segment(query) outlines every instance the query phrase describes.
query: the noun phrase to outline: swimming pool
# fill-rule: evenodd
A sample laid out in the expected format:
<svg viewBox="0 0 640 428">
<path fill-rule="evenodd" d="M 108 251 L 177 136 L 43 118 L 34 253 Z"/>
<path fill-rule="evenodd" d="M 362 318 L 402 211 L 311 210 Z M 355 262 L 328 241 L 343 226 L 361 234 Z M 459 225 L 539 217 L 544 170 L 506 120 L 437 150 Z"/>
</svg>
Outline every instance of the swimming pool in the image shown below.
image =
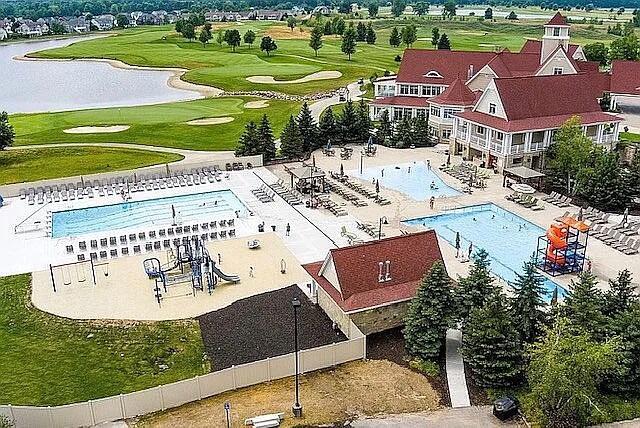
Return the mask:
<svg viewBox="0 0 640 428">
<path fill-rule="evenodd" d="M 454 246 L 457 231 L 460 235 L 462 252 L 468 252 L 469 242 L 473 243 L 474 248 L 483 248 L 488 252 L 491 259 L 491 272 L 507 281 L 514 281 L 516 272 L 522 272 L 523 263 L 529 260 L 537 248 L 538 237 L 545 233 L 544 229 L 511 212 L 493 204 L 489 203 L 451 210 L 439 215 L 413 219 L 404 221 L 408 225 L 425 227 L 436 230 L 437 234 Z M 552 293 L 558 284 L 545 277 L 545 287 L 548 293 Z M 558 285 L 559 294 L 563 295 L 563 289 Z"/>
<path fill-rule="evenodd" d="M 177 223 L 202 220 L 215 219 L 223 214 L 228 214 L 229 218 L 233 218 L 237 209 L 242 214 L 246 213 L 246 208 L 233 192 L 229 190 L 217 191 L 137 201 L 101 206 L 53 212 L 52 217 L 52 237 L 56 238 L 117 229 L 132 228 L 141 226 L 164 225 L 169 225 L 173 223 L 173 206 L 175 210 Z"/>
<path fill-rule="evenodd" d="M 404 193 L 414 200 L 422 201 L 430 199 L 433 195 L 435 198 L 461 195 L 460 192 L 445 184 L 443 180 L 423 162 L 417 162 L 394 165 L 390 165 L 364 168 L 362 175 L 357 171 L 351 171 L 350 174 L 368 181 L 379 180 L 381 186 L 396 190 Z M 432 183 L 436 186 L 433 190 L 431 187 Z"/>
</svg>

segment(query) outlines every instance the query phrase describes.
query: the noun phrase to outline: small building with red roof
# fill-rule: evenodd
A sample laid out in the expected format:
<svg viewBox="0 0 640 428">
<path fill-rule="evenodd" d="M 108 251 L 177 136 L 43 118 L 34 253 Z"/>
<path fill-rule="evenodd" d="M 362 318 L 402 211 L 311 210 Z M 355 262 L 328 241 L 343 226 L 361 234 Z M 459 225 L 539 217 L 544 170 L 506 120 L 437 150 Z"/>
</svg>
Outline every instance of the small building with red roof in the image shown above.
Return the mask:
<svg viewBox="0 0 640 428">
<path fill-rule="evenodd" d="M 417 233 L 388 238 L 343 248 L 331 249 L 324 260 L 302 266 L 313 279 L 312 290 L 317 296 L 318 302 L 343 329 L 350 320 L 365 334 L 370 334 L 401 326 L 407 309 L 408 302 L 415 296 L 416 290 L 425 274 L 437 262 L 444 263 L 435 231 L 431 230 Z"/>
</svg>

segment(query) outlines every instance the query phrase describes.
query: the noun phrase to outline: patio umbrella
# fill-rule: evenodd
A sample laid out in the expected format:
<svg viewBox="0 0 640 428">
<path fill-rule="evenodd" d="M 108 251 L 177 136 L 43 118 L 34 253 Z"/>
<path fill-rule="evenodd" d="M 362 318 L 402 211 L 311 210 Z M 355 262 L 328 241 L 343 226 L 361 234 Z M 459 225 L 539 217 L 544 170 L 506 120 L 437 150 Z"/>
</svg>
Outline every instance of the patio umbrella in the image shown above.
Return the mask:
<svg viewBox="0 0 640 428">
<path fill-rule="evenodd" d="M 340 169 L 340 175 L 343 176 L 344 176 L 344 167 L 342 163 L 341 162 Z"/>
<path fill-rule="evenodd" d="M 579 211 L 577 215 L 577 219 L 578 221 L 582 221 L 583 219 L 583 207 L 580 207 Z"/>
<path fill-rule="evenodd" d="M 82 187 L 85 187 L 84 179 L 81 175 L 81 181 Z"/>
<path fill-rule="evenodd" d="M 628 219 L 629 210 L 628 206 L 624 211 L 623 214 L 623 218 L 621 224 L 626 224 Z"/>
<path fill-rule="evenodd" d="M 139 181 L 137 179 L 137 175 L 134 171 L 134 182 L 135 182 Z"/>
<path fill-rule="evenodd" d="M 168 164 L 165 164 L 166 168 L 166 173 L 168 177 L 170 175 L 170 171 L 169 166 Z"/>
<path fill-rule="evenodd" d="M 172 203 L 171 207 L 172 213 L 172 219 L 174 224 L 175 224 L 176 214 L 175 207 Z"/>
<path fill-rule="evenodd" d="M 552 306 L 556 306 L 558 302 L 558 288 L 556 285 L 552 294 L 551 303 Z"/>
<path fill-rule="evenodd" d="M 379 181 L 380 180 L 376 180 L 376 182 L 375 189 L 377 194 L 378 194 L 380 190 Z"/>
<path fill-rule="evenodd" d="M 451 162 L 451 155 L 449 152 L 447 157 L 446 164 L 448 166 L 450 166 Z"/>
</svg>

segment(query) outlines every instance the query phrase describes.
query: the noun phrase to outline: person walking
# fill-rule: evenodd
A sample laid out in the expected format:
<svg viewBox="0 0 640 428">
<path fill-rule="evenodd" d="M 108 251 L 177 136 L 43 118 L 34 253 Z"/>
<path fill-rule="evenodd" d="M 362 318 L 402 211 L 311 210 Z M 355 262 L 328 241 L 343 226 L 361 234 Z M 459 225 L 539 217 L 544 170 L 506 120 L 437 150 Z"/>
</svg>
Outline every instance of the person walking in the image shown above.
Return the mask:
<svg viewBox="0 0 640 428">
<path fill-rule="evenodd" d="M 460 249 L 461 247 L 460 236 L 459 232 L 456 232 L 455 244 L 456 252 L 456 258 L 459 258 L 460 256 Z"/>
<path fill-rule="evenodd" d="M 430 160 L 427 160 L 427 169 L 430 170 L 431 170 L 431 164 Z"/>
<path fill-rule="evenodd" d="M 217 253 L 218 259 L 218 264 L 221 264 L 222 259 L 221 254 L 222 253 Z"/>
<path fill-rule="evenodd" d="M 429 201 L 429 205 L 431 210 L 435 209 L 434 208 L 435 202 L 435 197 L 433 196 L 432 195 Z"/>
<path fill-rule="evenodd" d="M 472 255 L 473 249 L 473 244 L 474 243 L 470 242 L 468 250 L 468 259 L 470 260 Z"/>
<path fill-rule="evenodd" d="M 287 223 L 286 228 L 286 236 L 290 236 L 290 232 L 291 228 L 290 223 Z"/>
<path fill-rule="evenodd" d="M 249 271 L 249 277 L 253 278 L 254 276 L 254 267 L 252 266 L 250 266 Z"/>
</svg>

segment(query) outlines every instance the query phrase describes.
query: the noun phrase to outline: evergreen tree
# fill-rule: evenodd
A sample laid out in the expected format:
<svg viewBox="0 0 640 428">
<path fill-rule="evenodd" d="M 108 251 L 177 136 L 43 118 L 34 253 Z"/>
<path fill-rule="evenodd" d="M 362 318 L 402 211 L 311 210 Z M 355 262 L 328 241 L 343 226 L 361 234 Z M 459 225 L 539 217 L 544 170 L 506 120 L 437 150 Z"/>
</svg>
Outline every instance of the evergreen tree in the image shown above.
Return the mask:
<svg viewBox="0 0 640 428">
<path fill-rule="evenodd" d="M 406 46 L 408 49 L 417 39 L 417 29 L 415 25 L 411 24 L 404 27 L 403 28 L 401 32 L 401 38 L 403 42 Z"/>
<path fill-rule="evenodd" d="M 343 34 L 345 30 L 346 24 L 343 18 L 339 16 L 337 16 L 333 19 L 332 24 L 332 33 L 337 35 L 341 35 Z"/>
<path fill-rule="evenodd" d="M 398 148 L 404 148 L 409 147 L 412 143 L 413 130 L 412 121 L 409 116 L 405 116 L 398 122 L 397 122 L 392 136 L 390 140 L 390 146 Z"/>
<path fill-rule="evenodd" d="M 589 334 L 597 341 L 604 339 L 606 333 L 607 319 L 604 313 L 604 299 L 600 290 L 596 288 L 597 282 L 595 276 L 590 273 L 585 271 L 580 274 L 577 282 L 572 279 L 571 286 L 572 292 L 567 292 L 564 309 L 566 315 L 572 326 L 579 331 L 583 331 Z"/>
<path fill-rule="evenodd" d="M 377 36 L 374 30 L 371 21 L 367 24 L 365 40 L 366 39 L 366 44 L 375 44 Z"/>
<path fill-rule="evenodd" d="M 450 50 L 451 48 L 450 42 L 448 36 L 444 33 L 443 33 L 439 40 L 437 45 L 437 49 L 442 50 Z"/>
<path fill-rule="evenodd" d="M 440 39 L 439 27 L 434 27 L 432 30 L 432 36 L 431 43 L 434 48 L 436 48 Z"/>
<path fill-rule="evenodd" d="M 403 331 L 406 348 L 410 354 L 426 360 L 434 360 L 438 358 L 445 341 L 446 331 L 452 321 L 452 292 L 450 280 L 442 262 L 436 262 L 424 277 L 416 292 L 415 296 L 411 301 L 404 320 L 405 324 Z"/>
<path fill-rule="evenodd" d="M 479 249 L 473 256 L 473 263 L 468 276 L 459 278 L 458 285 L 459 289 L 458 296 L 458 306 L 460 317 L 465 322 L 473 309 L 483 307 L 489 298 L 496 294 L 497 287 L 494 283 L 494 279 L 490 274 L 489 268 L 490 264 L 488 253 L 483 249 Z"/>
<path fill-rule="evenodd" d="M 377 16 L 379 9 L 379 4 L 376 2 L 378 1 L 370 1 L 368 5 L 368 9 L 369 15 L 371 18 L 375 18 Z"/>
<path fill-rule="evenodd" d="M 631 307 L 631 305 L 638 302 L 638 295 L 635 290 L 635 287 L 632 283 L 632 275 L 630 271 L 626 269 L 619 272 L 617 278 L 609 281 L 609 289 L 605 294 L 605 315 L 610 316 L 614 316 L 627 310 Z"/>
<path fill-rule="evenodd" d="M 357 38 L 356 31 L 351 24 L 344 32 L 342 36 L 341 51 L 348 55 L 348 59 L 350 62 L 352 56 L 356 51 L 356 36 Z"/>
<path fill-rule="evenodd" d="M 240 138 L 235 152 L 236 156 L 248 156 L 257 155 L 261 153 L 260 142 L 258 136 L 258 131 L 255 122 L 250 121 L 246 124 L 244 133 L 242 134 Z"/>
<path fill-rule="evenodd" d="M 256 37 L 256 36 L 255 32 L 251 30 L 247 30 L 244 35 L 243 38 L 244 43 L 250 46 L 250 49 L 255 41 Z"/>
<path fill-rule="evenodd" d="M 542 335 L 547 319 L 545 309 L 546 305 L 544 299 L 545 293 L 544 282 L 544 278 L 536 272 L 535 259 L 524 263 L 523 272 L 516 274 L 516 278 L 514 282 L 510 284 L 513 290 L 513 296 L 510 300 L 510 308 L 516 325 L 522 341 L 529 344 L 534 343 Z"/>
<path fill-rule="evenodd" d="M 377 135 L 378 140 L 381 144 L 386 145 L 390 143 L 389 140 L 393 134 L 393 127 L 391 122 L 389 118 L 389 114 L 388 110 L 384 110 L 381 115 L 377 130 L 376 137 Z"/>
<path fill-rule="evenodd" d="M 338 120 L 338 125 L 340 132 L 340 139 L 343 144 L 355 144 L 359 142 L 360 133 L 359 132 L 358 115 L 355 107 L 352 101 L 348 101 L 345 106 Z"/>
<path fill-rule="evenodd" d="M 322 38 L 323 34 L 323 29 L 320 25 L 316 25 L 313 29 L 310 36 L 309 46 L 314 50 L 316 58 L 318 55 L 318 51 L 322 48 L 323 42 Z"/>
<path fill-rule="evenodd" d="M 329 35 L 333 34 L 333 26 L 332 22 L 327 20 L 324 25 L 324 35 Z"/>
<path fill-rule="evenodd" d="M 393 27 L 390 34 L 389 43 L 392 47 L 397 47 L 399 46 L 401 42 L 401 38 L 398 30 L 397 27 Z"/>
<path fill-rule="evenodd" d="M 364 42 L 366 39 L 366 28 L 365 24 L 361 21 L 359 21 L 356 28 L 356 40 L 360 42 Z"/>
<path fill-rule="evenodd" d="M 301 157 L 303 153 L 302 144 L 302 137 L 299 131 L 298 126 L 294 117 L 290 115 L 290 118 L 282 133 L 280 138 L 281 142 L 280 149 L 281 155 L 289 159 L 297 159 Z"/>
<path fill-rule="evenodd" d="M 15 136 L 15 132 L 13 127 L 10 123 L 8 113 L 4 111 L 0 113 L 0 150 L 4 150 L 4 149 L 13 145 L 14 140 Z"/>
<path fill-rule="evenodd" d="M 319 131 L 318 126 L 312 116 L 309 108 L 306 102 L 303 105 L 297 120 L 298 125 L 298 129 L 302 139 L 302 148 L 303 152 L 309 152 L 314 150 L 321 145 L 318 138 Z"/>
<path fill-rule="evenodd" d="M 414 118 L 412 122 L 412 128 L 413 144 L 418 147 L 422 147 L 433 146 L 434 144 L 431 136 L 427 117 L 419 117 Z"/>
<path fill-rule="evenodd" d="M 331 107 L 328 107 L 322 114 L 320 118 L 319 125 L 319 131 L 323 146 L 328 143 L 335 144 L 341 144 L 340 132 L 337 125 L 336 120 Z"/>
<path fill-rule="evenodd" d="M 514 386 L 521 382 L 523 373 L 523 351 L 518 335 L 516 334 L 517 328 L 512 321 L 504 296 L 495 291 L 488 298 L 484 306 L 472 310 L 463 331 L 462 353 L 470 367 L 474 381 L 480 387 L 509 387 Z"/>
<path fill-rule="evenodd" d="M 272 129 L 268 118 L 265 113 L 262 118 L 259 126 L 257 131 L 258 133 L 258 139 L 260 147 L 260 151 L 264 156 L 264 160 L 270 160 L 276 157 L 276 150 L 275 141 Z"/>
<path fill-rule="evenodd" d="M 361 144 L 365 144 L 368 140 L 371 135 L 371 131 L 373 127 L 373 124 L 370 118 L 369 113 L 369 109 L 364 99 L 361 99 L 358 104 L 357 113 L 358 136 L 358 140 Z"/>
<path fill-rule="evenodd" d="M 618 370 L 610 373 L 605 382 L 605 386 L 607 389 L 615 392 L 636 395 L 640 394 L 640 304 L 636 301 L 623 311 L 616 314 L 611 323 L 612 334 L 618 337 L 618 347 L 619 361 Z"/>
</svg>

